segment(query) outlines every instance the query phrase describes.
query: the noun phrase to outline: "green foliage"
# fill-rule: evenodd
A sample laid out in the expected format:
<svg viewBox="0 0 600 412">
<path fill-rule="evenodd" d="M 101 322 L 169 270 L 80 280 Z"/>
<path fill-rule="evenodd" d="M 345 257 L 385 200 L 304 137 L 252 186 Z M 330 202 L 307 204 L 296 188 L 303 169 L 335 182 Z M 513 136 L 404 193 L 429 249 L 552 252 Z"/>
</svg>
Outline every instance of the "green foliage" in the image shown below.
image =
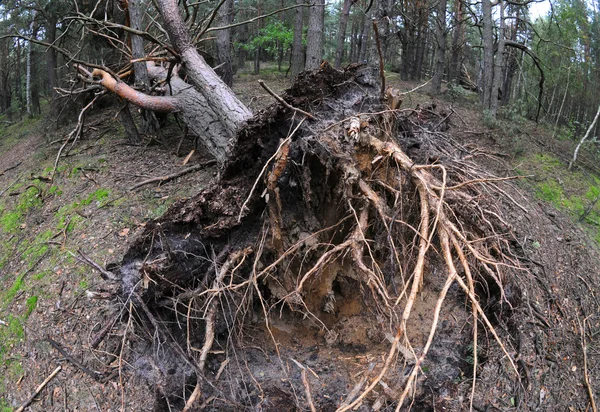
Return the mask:
<svg viewBox="0 0 600 412">
<path fill-rule="evenodd" d="M 483 113 L 482 121 L 484 125 L 490 129 L 495 129 L 498 127 L 498 123 L 497 119 L 493 116 L 491 114 L 489 111 L 485 110 Z"/>
<path fill-rule="evenodd" d="M 285 50 L 289 49 L 293 42 L 293 30 L 284 25 L 281 21 L 276 21 L 261 29 L 259 35 L 255 37 L 249 42 L 245 44 L 238 44 L 238 46 L 247 51 L 256 51 L 259 47 L 269 53 L 274 54 L 278 52 L 278 48 L 281 47 Z"/>
</svg>

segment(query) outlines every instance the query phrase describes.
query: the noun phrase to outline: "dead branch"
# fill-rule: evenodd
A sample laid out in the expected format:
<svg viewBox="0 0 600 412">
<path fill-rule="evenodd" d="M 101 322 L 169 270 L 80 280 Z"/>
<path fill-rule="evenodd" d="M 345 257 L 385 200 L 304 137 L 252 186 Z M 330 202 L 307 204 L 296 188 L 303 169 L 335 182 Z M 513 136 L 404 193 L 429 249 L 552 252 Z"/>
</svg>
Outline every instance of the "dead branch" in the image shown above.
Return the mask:
<svg viewBox="0 0 600 412">
<path fill-rule="evenodd" d="M 381 92 L 380 94 L 382 98 L 385 96 L 386 86 L 386 82 L 384 66 L 384 59 L 382 51 L 378 28 L 377 20 L 373 19 L 372 23 L 374 32 L 374 35 L 378 52 L 379 58 L 379 70 L 381 85 Z"/>
<path fill-rule="evenodd" d="M 316 121 L 316 117 L 309 113 L 301 109 L 297 108 L 296 108 L 288 103 L 282 98 L 273 91 L 265 84 L 263 80 L 258 80 L 258 83 L 273 97 L 280 103 L 287 108 L 292 111 L 300 113 Z"/>
<path fill-rule="evenodd" d="M 7 172 L 11 170 L 15 169 L 23 163 L 20 161 L 14 165 L 7 168 L 0 172 L 0 176 L 4 175 Z"/>
<path fill-rule="evenodd" d="M 586 330 L 586 324 L 587 318 L 583 319 L 583 324 L 581 328 L 581 344 L 583 353 L 584 367 L 584 377 L 586 386 L 590 400 L 591 406 L 593 412 L 597 412 L 597 409 L 595 401 L 594 392 L 591 386 L 588 370 L 587 363 L 587 353 L 586 336 L 585 338 Z"/>
<path fill-rule="evenodd" d="M 195 171 L 201 170 L 205 168 L 216 164 L 218 162 L 215 160 L 210 160 L 197 165 L 195 165 L 175 173 L 169 175 L 156 177 L 149 179 L 145 180 L 134 185 L 127 190 L 130 191 L 134 191 L 143 186 L 149 184 L 157 182 L 163 183 L 177 178 Z"/>
<path fill-rule="evenodd" d="M 36 389 L 32 394 L 15 412 L 22 412 L 32 403 L 35 398 L 46 386 L 62 369 L 62 367 L 58 366 Z"/>
<path fill-rule="evenodd" d="M 104 378 L 103 374 L 96 372 L 91 370 L 71 356 L 60 344 L 49 337 L 45 339 L 68 361 L 75 367 L 94 379 L 99 382 Z"/>
<path fill-rule="evenodd" d="M 82 250 L 78 250 L 76 255 L 71 252 L 68 252 L 74 257 L 81 262 L 86 264 L 99 271 L 103 278 L 107 280 L 114 281 L 120 281 L 120 277 L 109 271 L 105 269 L 86 255 Z"/>
</svg>

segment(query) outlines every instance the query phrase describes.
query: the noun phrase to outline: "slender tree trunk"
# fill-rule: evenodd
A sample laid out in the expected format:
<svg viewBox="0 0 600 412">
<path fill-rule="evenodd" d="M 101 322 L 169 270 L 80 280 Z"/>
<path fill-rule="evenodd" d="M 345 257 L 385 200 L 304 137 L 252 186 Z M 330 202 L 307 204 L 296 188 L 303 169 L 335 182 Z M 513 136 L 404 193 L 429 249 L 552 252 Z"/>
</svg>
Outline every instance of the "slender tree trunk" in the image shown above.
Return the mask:
<svg viewBox="0 0 600 412">
<path fill-rule="evenodd" d="M 559 121 L 564 105 L 568 92 L 569 87 L 571 66 L 568 69 L 567 76 L 567 80 L 565 88 L 565 92 L 563 96 L 562 102 L 556 117 L 556 120 L 552 137 L 553 138 L 553 140 L 556 135 L 557 130 Z"/>
<path fill-rule="evenodd" d="M 48 47 L 45 52 L 46 56 L 46 71 L 48 90 L 51 103 L 50 104 L 50 110 L 49 114 L 50 118 L 54 118 L 57 116 L 56 105 L 53 103 L 57 96 L 56 88 L 58 84 L 57 77 L 57 53 L 55 49 Z M 49 15 L 46 19 L 46 42 L 52 44 L 56 41 L 57 23 L 57 18 L 53 15 Z"/>
<path fill-rule="evenodd" d="M 238 40 L 240 44 L 245 44 L 248 40 L 248 25 L 241 25 L 237 31 Z M 246 50 L 242 47 L 238 47 L 237 54 L 238 52 L 237 59 L 238 63 L 237 64 L 239 69 L 243 69 L 246 64 L 247 54 Z"/>
<path fill-rule="evenodd" d="M 455 0 L 454 24 L 455 25 L 452 37 L 452 48 L 451 46 L 452 54 L 450 60 L 448 75 L 448 81 L 454 81 L 459 84 L 461 76 L 461 68 L 463 57 L 463 41 L 464 33 L 463 10 L 464 5 L 462 0 Z"/>
<path fill-rule="evenodd" d="M 437 14 L 435 21 L 436 23 L 436 45 L 434 73 L 432 81 L 432 91 L 435 95 L 441 93 L 441 85 L 442 83 L 445 65 L 446 43 L 446 12 L 447 0 L 439 0 Z"/>
<path fill-rule="evenodd" d="M 304 60 L 302 40 L 303 32 L 303 17 L 304 7 L 297 7 L 294 12 L 295 17 L 294 28 L 294 36 L 292 50 L 292 54 L 291 71 L 293 76 L 299 74 L 304 68 Z M 304 0 L 296 0 L 296 4 L 299 6 L 304 3 Z"/>
<path fill-rule="evenodd" d="M 11 96 L 9 77 L 10 71 L 8 62 L 9 58 L 8 39 L 0 39 L 0 113 L 4 113 L 10 106 L 10 94 Z"/>
<path fill-rule="evenodd" d="M 16 44 L 16 51 L 15 49 L 16 57 L 16 64 L 15 79 L 14 77 L 15 83 L 15 91 L 20 112 L 22 112 L 24 108 L 22 92 L 21 81 L 21 44 L 19 39 L 17 39 Z"/>
<path fill-rule="evenodd" d="M 497 50 L 494 66 L 493 79 L 492 83 L 490 107 L 490 113 L 492 117 L 496 117 L 499 105 L 501 89 L 503 82 L 503 78 L 506 58 L 505 53 L 505 24 L 504 20 L 505 6 L 505 2 L 501 0 L 499 1 L 500 9 L 500 13 L 498 33 Z"/>
<path fill-rule="evenodd" d="M 321 63 L 323 54 L 324 32 L 324 17 L 325 1 L 321 0 L 309 8 L 309 17 L 307 38 L 306 62 L 305 66 L 307 70 L 313 70 L 318 68 Z"/>
<path fill-rule="evenodd" d="M 258 46 L 255 51 L 254 56 L 254 74 L 259 74 L 260 72 L 261 47 L 259 46 Z M 256 35 L 258 36 L 260 35 L 261 25 L 262 19 L 257 20 L 256 29 Z M 261 12 L 261 1 L 257 0 L 257 16 L 260 16 Z"/>
<path fill-rule="evenodd" d="M 32 105 L 31 87 L 32 83 L 32 58 L 33 48 L 30 40 L 27 44 L 26 72 L 26 108 L 27 114 L 31 117 L 33 116 Z M 34 12 L 30 26 L 30 32 L 31 37 L 35 39 L 37 35 L 37 30 L 34 26 L 35 13 Z"/>
<path fill-rule="evenodd" d="M 492 9 L 491 0 L 482 0 L 483 24 L 483 56 L 482 81 L 481 85 L 482 91 L 482 106 L 484 110 L 489 110 L 491 106 L 492 87 L 494 64 L 493 30 Z"/>
<path fill-rule="evenodd" d="M 350 9 L 354 2 L 354 0 L 344 0 L 342 11 L 341 10 L 339 21 L 339 26 L 337 38 L 337 42 L 335 58 L 334 67 L 337 68 L 341 67 L 342 62 L 344 55 L 344 46 L 346 34 L 347 25 L 350 13 Z"/>
<path fill-rule="evenodd" d="M 218 62 L 219 66 L 217 73 L 230 88 L 233 83 L 233 74 L 231 50 L 231 29 L 224 29 L 216 31 L 216 43 Z M 230 25 L 233 21 L 233 0 L 226 0 L 220 8 L 218 12 L 218 24 L 221 26 L 225 26 Z"/>
<path fill-rule="evenodd" d="M 129 14 L 130 25 L 131 29 L 143 31 L 144 29 L 142 22 L 141 8 L 143 4 L 140 0 L 128 0 L 127 5 L 127 10 Z M 146 93 L 150 91 L 150 83 L 147 70 L 147 66 L 145 62 L 137 62 L 133 64 L 134 70 L 135 84 L 137 88 L 142 90 Z M 142 109 L 141 114 L 143 132 L 148 133 L 156 133 L 160 128 L 159 123 L 154 113 L 147 110 Z M 141 59 L 145 56 L 144 41 L 142 37 L 131 33 L 131 46 L 133 59 Z M 122 114 L 121 119 L 128 123 L 129 119 L 133 122 L 128 106 L 121 112 L 129 115 L 127 119 Z M 135 132 L 128 133 L 131 139 L 140 138 L 136 128 Z M 126 130 L 132 126 L 124 123 Z"/>
<path fill-rule="evenodd" d="M 361 63 L 366 63 L 369 58 L 368 53 L 371 28 L 371 12 L 365 14 L 362 25 L 361 34 L 361 41 L 358 60 Z"/>
<path fill-rule="evenodd" d="M 569 164 L 569 165 L 568 169 L 571 170 L 577 159 L 578 153 L 580 149 L 583 144 L 587 139 L 591 133 L 591 132 L 594 128 L 600 116 L 600 105 L 599 105 L 594 118 L 592 122 L 588 128 L 585 134 L 576 147 L 575 152 L 574 150 L 573 158 Z"/>
</svg>

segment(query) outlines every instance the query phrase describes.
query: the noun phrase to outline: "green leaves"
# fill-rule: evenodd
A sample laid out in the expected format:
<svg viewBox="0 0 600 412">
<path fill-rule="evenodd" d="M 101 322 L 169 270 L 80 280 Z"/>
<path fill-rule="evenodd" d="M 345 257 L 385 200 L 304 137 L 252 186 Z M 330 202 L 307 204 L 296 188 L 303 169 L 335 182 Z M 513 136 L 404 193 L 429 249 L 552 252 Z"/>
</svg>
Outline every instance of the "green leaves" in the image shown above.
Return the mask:
<svg viewBox="0 0 600 412">
<path fill-rule="evenodd" d="M 291 47 L 293 40 L 293 30 L 284 25 L 280 20 L 276 22 L 272 23 L 261 29 L 259 35 L 255 37 L 248 43 L 244 44 L 238 43 L 238 46 L 247 51 L 254 51 L 259 48 L 260 48 L 270 53 L 276 53 L 281 46 L 285 50 Z"/>
</svg>

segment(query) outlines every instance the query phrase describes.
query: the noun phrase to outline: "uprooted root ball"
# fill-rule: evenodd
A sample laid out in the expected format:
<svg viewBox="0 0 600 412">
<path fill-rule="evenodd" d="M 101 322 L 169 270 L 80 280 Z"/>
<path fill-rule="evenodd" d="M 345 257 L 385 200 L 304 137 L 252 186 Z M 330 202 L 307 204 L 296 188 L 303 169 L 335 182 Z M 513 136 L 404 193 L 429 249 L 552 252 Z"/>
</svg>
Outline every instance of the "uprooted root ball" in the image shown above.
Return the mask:
<svg viewBox="0 0 600 412">
<path fill-rule="evenodd" d="M 510 248 L 510 225 L 504 221 L 494 199 L 499 195 L 509 202 L 515 202 L 501 187 L 500 180 L 477 168 L 471 151 L 459 145 L 446 132 L 452 112 L 438 112 L 435 107 L 391 108 L 379 99 L 377 83 L 369 70 L 358 65 L 341 72 L 324 65 L 319 71 L 302 74 L 283 99 L 317 117 L 315 121 L 276 105 L 258 115 L 242 132 L 220 179 L 191 199 L 178 202 L 160 219 L 152 223 L 122 261 L 123 298 L 134 303 L 137 338 L 128 356 L 130 364 L 156 389 L 159 404 L 178 408 L 204 405 L 219 410 L 260 407 L 264 410 L 352 410 L 362 404 L 377 411 L 385 406 L 400 409 L 411 396 L 425 396 L 420 384 L 427 375 L 429 387 L 449 395 L 465 391 L 460 380 L 466 373 L 475 387 L 478 359 L 492 346 L 506 352 L 507 370 L 516 369 L 510 352 L 494 328 L 498 315 L 482 302 L 496 301 L 495 312 L 514 303 L 504 295 L 504 287 L 521 270 Z M 489 339 L 480 343 L 481 324 Z M 463 345 L 448 344 L 450 337 Z"/>
</svg>

